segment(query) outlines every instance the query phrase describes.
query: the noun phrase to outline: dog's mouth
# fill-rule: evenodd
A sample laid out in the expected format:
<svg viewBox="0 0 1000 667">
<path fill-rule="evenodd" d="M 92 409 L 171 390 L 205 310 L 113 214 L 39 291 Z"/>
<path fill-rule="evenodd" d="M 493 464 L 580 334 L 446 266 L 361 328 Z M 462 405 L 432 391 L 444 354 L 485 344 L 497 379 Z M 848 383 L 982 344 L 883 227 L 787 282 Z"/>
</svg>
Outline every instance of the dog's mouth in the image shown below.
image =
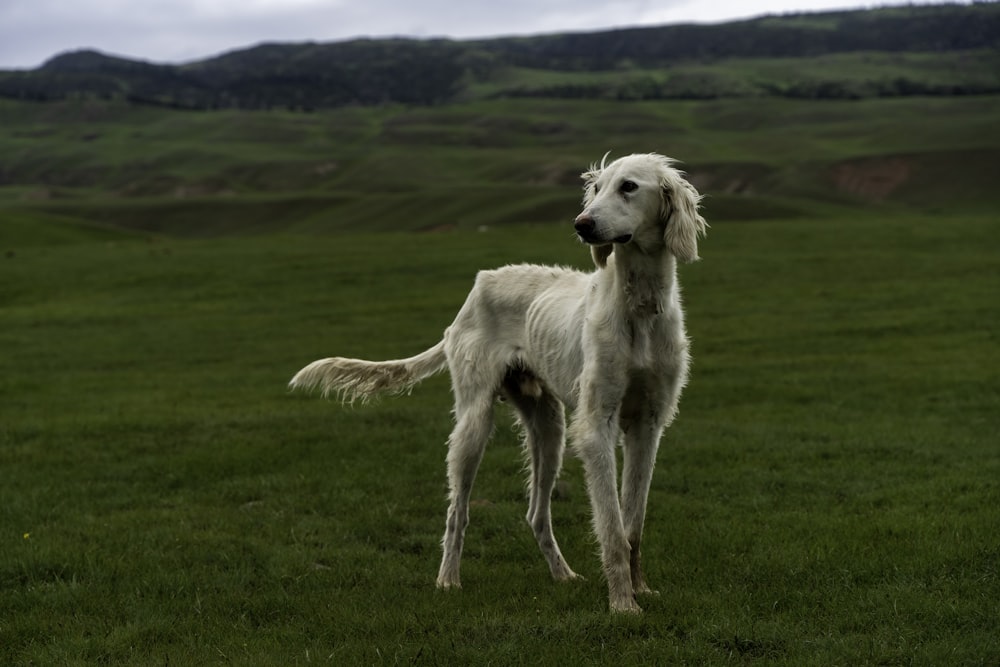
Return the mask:
<svg viewBox="0 0 1000 667">
<path fill-rule="evenodd" d="M 592 245 L 606 245 L 610 243 L 617 244 L 624 244 L 628 243 L 632 240 L 633 236 L 632 234 L 627 234 L 621 235 L 610 240 L 610 241 L 599 238 L 592 234 L 580 232 L 577 232 L 578 237 L 585 243 Z"/>
</svg>

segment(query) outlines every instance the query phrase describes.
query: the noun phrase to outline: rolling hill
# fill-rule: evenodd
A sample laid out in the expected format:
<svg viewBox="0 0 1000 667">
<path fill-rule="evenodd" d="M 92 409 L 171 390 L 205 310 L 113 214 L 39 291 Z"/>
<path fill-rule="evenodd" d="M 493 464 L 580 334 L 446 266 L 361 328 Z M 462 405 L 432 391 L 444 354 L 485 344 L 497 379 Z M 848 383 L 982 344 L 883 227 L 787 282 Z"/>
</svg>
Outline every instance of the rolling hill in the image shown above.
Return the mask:
<svg viewBox="0 0 1000 667">
<path fill-rule="evenodd" d="M 37 71 L 0 73 L 0 248 L 45 239 L 103 238 L 112 233 L 211 237 L 239 233 L 476 229 L 572 219 L 580 170 L 603 154 L 654 151 L 677 157 L 705 198 L 709 221 L 836 218 L 844 215 L 994 213 L 1000 205 L 993 175 L 1000 156 L 1000 94 L 999 4 L 945 5 L 773 17 L 716 26 L 682 26 L 466 42 L 393 40 L 314 44 L 264 45 L 185 65 L 150 64 L 88 52 L 59 55 Z"/>
</svg>

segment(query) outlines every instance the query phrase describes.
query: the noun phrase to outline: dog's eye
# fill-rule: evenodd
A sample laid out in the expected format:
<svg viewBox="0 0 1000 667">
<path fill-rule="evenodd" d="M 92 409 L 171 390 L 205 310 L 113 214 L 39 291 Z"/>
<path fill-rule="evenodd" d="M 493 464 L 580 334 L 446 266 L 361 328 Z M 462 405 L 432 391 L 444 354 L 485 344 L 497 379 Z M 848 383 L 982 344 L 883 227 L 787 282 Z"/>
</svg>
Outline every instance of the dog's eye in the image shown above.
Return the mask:
<svg viewBox="0 0 1000 667">
<path fill-rule="evenodd" d="M 638 189 L 638 185 L 634 182 L 630 180 L 625 180 L 627 181 L 623 181 L 620 187 L 620 191 L 624 194 L 633 192 Z"/>
</svg>

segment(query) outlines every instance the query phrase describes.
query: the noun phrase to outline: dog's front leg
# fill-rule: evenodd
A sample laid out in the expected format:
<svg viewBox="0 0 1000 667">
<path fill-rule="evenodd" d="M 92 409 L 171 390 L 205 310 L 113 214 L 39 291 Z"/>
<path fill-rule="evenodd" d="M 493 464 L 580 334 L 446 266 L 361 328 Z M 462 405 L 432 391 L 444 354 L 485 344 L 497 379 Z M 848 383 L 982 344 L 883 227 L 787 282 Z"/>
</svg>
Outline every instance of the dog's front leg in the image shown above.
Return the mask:
<svg viewBox="0 0 1000 667">
<path fill-rule="evenodd" d="M 617 466 L 614 448 L 619 437 L 618 414 L 620 399 L 608 395 L 608 383 L 584 381 L 581 385 L 581 399 L 576 411 L 572 429 L 574 449 L 583 462 L 592 509 L 594 529 L 600 545 L 603 569 L 608 583 L 610 609 L 615 612 L 637 613 L 642 611 L 635 600 L 631 576 L 630 556 L 631 550 L 623 522 L 617 487 Z"/>
<path fill-rule="evenodd" d="M 647 584 L 642 572 L 640 547 L 648 497 L 654 465 L 662 428 L 654 418 L 643 415 L 632 423 L 625 437 L 622 483 L 622 501 L 623 517 L 627 538 L 630 544 L 631 578 L 634 592 L 638 594 L 656 593 Z"/>
</svg>

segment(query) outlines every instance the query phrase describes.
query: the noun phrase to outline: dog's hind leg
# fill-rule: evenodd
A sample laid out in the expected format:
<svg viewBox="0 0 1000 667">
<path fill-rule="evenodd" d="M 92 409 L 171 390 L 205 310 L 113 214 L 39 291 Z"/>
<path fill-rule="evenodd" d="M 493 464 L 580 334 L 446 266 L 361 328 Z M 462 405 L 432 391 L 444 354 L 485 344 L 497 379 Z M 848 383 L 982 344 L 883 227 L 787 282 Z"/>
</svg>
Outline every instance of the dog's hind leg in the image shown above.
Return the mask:
<svg viewBox="0 0 1000 667">
<path fill-rule="evenodd" d="M 537 379 L 520 371 L 512 371 L 505 379 L 503 387 L 505 395 L 517 410 L 525 432 L 525 447 L 530 458 L 529 507 L 526 517 L 554 579 L 561 581 L 574 579 L 579 577 L 567 564 L 561 552 L 553 532 L 551 514 L 551 496 L 561 468 L 565 442 L 565 424 L 564 407 L 557 398 L 538 383 Z"/>
<path fill-rule="evenodd" d="M 472 396 L 460 396 L 456 390 L 456 424 L 449 439 L 447 460 L 450 500 L 446 523 L 446 529 L 442 542 L 443 554 L 436 585 L 441 588 L 460 588 L 460 563 L 465 531 L 469 518 L 469 501 L 476 474 L 492 429 L 493 419 L 493 393 L 491 387 L 488 391 L 480 391 Z"/>
</svg>

